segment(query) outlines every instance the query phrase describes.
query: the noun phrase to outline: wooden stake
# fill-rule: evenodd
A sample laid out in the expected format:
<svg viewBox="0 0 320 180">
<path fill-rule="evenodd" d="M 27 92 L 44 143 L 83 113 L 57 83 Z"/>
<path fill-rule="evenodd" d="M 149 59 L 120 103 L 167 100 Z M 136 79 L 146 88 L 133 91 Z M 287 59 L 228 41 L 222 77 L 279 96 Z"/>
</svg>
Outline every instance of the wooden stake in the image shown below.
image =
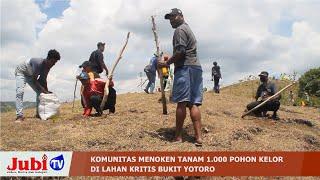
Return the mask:
<svg viewBox="0 0 320 180">
<path fill-rule="evenodd" d="M 296 82 L 294 82 L 290 84 L 285 87 L 270 97 L 268 98 L 260 104 L 255 107 L 252 109 L 248 111 L 241 116 L 241 118 L 245 118 L 244 117 L 252 112 L 263 105 L 271 100 L 277 96 L 283 91 L 294 85 Z"/>
<path fill-rule="evenodd" d="M 72 112 L 74 112 L 75 99 L 76 95 L 76 91 L 78 79 L 76 79 L 76 81 L 74 89 L 73 103 L 72 108 Z"/>
<path fill-rule="evenodd" d="M 163 77 L 162 73 L 161 68 L 158 68 L 158 75 L 160 79 L 160 84 L 162 99 L 163 110 L 163 114 L 168 114 L 167 109 L 166 99 L 165 94 L 164 88 Z M 158 36 L 157 34 L 155 21 L 154 16 L 151 16 L 152 24 L 152 30 L 154 35 L 156 47 L 156 53 L 158 58 L 157 61 L 159 62 L 161 59 L 159 44 Z"/>
<path fill-rule="evenodd" d="M 126 47 L 130 36 L 130 32 L 128 32 L 126 40 L 124 45 L 120 51 L 120 52 L 117 58 L 114 63 L 110 73 L 108 76 L 104 89 L 104 94 L 103 99 L 100 105 L 101 110 L 103 111 L 104 107 L 108 97 L 109 91 L 109 84 L 111 79 L 112 79 L 114 71 L 117 65 L 122 57 L 122 55 Z"/>
</svg>

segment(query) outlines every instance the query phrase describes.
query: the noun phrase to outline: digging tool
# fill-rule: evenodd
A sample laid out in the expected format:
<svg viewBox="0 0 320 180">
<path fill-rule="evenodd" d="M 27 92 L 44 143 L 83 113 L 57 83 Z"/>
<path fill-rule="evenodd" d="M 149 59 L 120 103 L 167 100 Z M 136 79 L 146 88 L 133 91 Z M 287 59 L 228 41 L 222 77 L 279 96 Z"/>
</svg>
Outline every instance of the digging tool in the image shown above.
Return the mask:
<svg viewBox="0 0 320 180">
<path fill-rule="evenodd" d="M 285 87 L 270 97 L 268 98 L 260 104 L 255 107 L 252 109 L 244 113 L 241 117 L 241 118 L 245 118 L 244 117 L 252 112 L 266 103 L 276 97 L 283 91 L 294 85 L 296 82 L 294 82 L 290 84 Z"/>
<path fill-rule="evenodd" d="M 158 73 L 160 80 L 161 95 L 162 95 L 161 99 L 162 99 L 163 110 L 163 114 L 168 114 L 167 109 L 166 99 L 165 95 L 163 79 L 161 68 L 158 67 Z M 159 62 L 161 59 L 159 44 L 158 36 L 157 34 L 155 21 L 154 16 L 151 16 L 152 24 L 152 30 L 154 35 L 156 47 L 157 61 Z"/>
<path fill-rule="evenodd" d="M 129 38 L 130 36 L 130 32 L 128 32 L 126 40 L 124 45 L 120 51 L 120 52 L 117 58 L 114 63 L 110 73 L 109 74 L 107 79 L 106 82 L 104 89 L 104 94 L 103 99 L 100 105 L 101 110 L 103 111 L 104 107 L 108 97 L 109 91 L 109 84 L 111 79 L 112 79 L 114 71 L 117 65 L 122 57 L 122 55 L 128 43 Z"/>
<path fill-rule="evenodd" d="M 76 79 L 74 90 L 74 92 L 73 96 L 74 94 L 73 99 L 72 112 L 74 112 L 74 108 L 76 95 L 76 91 L 78 79 Z"/>
</svg>

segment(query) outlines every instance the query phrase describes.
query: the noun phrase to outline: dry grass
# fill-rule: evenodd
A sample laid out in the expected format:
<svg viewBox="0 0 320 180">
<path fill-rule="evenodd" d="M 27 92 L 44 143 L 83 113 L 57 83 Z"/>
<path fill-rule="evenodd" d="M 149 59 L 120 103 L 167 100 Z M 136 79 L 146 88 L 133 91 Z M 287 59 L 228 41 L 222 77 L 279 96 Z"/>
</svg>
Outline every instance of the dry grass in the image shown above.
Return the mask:
<svg viewBox="0 0 320 180">
<path fill-rule="evenodd" d="M 257 118 L 248 116 L 243 119 L 240 118 L 247 103 L 253 100 L 250 82 L 224 88 L 219 95 L 208 91 L 204 95 L 204 102 L 201 108 L 203 129 L 206 128 L 209 132 L 203 133 L 204 141 L 203 147 L 195 147 L 193 143 L 193 127 L 189 117 L 185 120 L 184 142 L 180 144 L 174 144 L 170 142 L 174 135 L 175 117 L 175 104 L 168 104 L 169 115 L 162 115 L 162 106 L 158 101 L 160 94 L 131 93 L 119 95 L 117 100 L 116 113 L 112 115 L 104 115 L 100 117 L 82 118 L 82 109 L 78 101 L 74 112 L 72 112 L 72 103 L 62 104 L 60 115 L 53 120 L 43 121 L 33 118 L 35 109 L 29 109 L 25 111 L 27 119 L 22 123 L 14 123 L 15 117 L 14 111 L 1 114 L 1 150 L 10 151 L 35 151 L 45 150 L 52 151 L 56 150 L 85 151 L 320 151 L 320 117 L 319 109 L 306 107 L 282 106 L 279 112 L 280 121 L 274 121 L 269 119 Z"/>
<path fill-rule="evenodd" d="M 220 95 L 210 92 L 204 93 L 204 101 L 201 109 L 203 126 L 210 131 L 204 134 L 204 147 L 198 148 L 193 145 L 193 128 L 189 116 L 185 122 L 184 142 L 180 144 L 173 144 L 169 142 L 174 137 L 175 115 L 175 104 L 168 104 L 169 115 L 162 115 L 161 104 L 157 102 L 160 94 L 131 93 L 119 95 L 115 114 L 99 117 L 83 118 L 81 115 L 82 109 L 78 101 L 74 112 L 72 112 L 71 104 L 63 104 L 61 108 L 61 114 L 52 120 L 40 121 L 34 118 L 34 109 L 25 110 L 27 120 L 22 123 L 14 123 L 15 113 L 11 112 L 1 114 L 1 150 L 71 150 L 76 151 L 99 150 L 130 150 L 170 150 L 186 150 L 191 151 L 198 150 L 223 151 L 227 150 L 246 151 L 311 151 L 320 150 L 320 121 L 319 111 L 315 108 L 282 106 L 279 113 L 281 120 L 275 121 L 247 116 L 244 120 L 240 118 L 246 104 L 251 101 L 249 90 L 244 91 L 250 87 L 245 83 L 237 85 L 223 89 Z M 307 124 L 296 119 L 306 120 Z"/>
</svg>

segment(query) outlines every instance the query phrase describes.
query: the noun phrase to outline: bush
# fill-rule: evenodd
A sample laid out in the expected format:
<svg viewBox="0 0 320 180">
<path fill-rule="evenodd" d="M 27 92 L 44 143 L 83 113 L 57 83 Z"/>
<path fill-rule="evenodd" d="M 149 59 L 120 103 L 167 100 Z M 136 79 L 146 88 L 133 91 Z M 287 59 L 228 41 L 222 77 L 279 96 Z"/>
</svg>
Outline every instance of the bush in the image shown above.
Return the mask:
<svg viewBox="0 0 320 180">
<path fill-rule="evenodd" d="M 311 69 L 305 73 L 305 74 L 300 77 L 299 82 L 300 87 L 299 92 L 300 97 L 305 93 L 303 92 L 307 92 L 309 95 L 314 96 L 320 97 L 320 66 L 319 68 Z"/>
<path fill-rule="evenodd" d="M 320 99 L 320 67 L 317 68 L 311 69 L 301 76 L 299 80 L 299 97 L 305 99 L 306 97 L 305 93 L 309 93 L 308 94 L 313 102 L 310 102 L 315 105 L 319 103 L 320 102 L 319 97 Z"/>
</svg>

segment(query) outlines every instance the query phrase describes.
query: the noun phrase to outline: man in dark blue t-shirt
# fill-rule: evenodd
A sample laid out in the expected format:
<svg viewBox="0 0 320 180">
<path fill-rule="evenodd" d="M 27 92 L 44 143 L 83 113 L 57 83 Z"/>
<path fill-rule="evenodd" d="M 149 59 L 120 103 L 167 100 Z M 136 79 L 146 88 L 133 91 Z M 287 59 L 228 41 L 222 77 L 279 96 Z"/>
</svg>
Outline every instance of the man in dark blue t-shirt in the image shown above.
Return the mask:
<svg viewBox="0 0 320 180">
<path fill-rule="evenodd" d="M 261 83 L 257 90 L 255 98 L 257 100 L 247 105 L 247 109 L 250 110 L 260 104 L 264 101 L 269 97 L 275 94 L 277 91 L 276 85 L 268 80 L 268 72 L 264 71 L 259 74 L 259 75 Z M 279 96 L 269 101 L 254 111 L 253 112 L 256 116 L 260 117 L 262 116 L 266 116 L 267 111 L 273 111 L 272 119 L 278 120 L 277 112 L 280 107 L 280 101 L 281 96 L 279 94 Z"/>
<path fill-rule="evenodd" d="M 214 82 L 214 89 L 215 93 L 220 93 L 220 91 L 219 80 L 222 79 L 220 68 L 221 67 L 217 65 L 217 62 L 213 62 L 214 67 L 213 65 L 212 70 L 212 79 Z"/>
<path fill-rule="evenodd" d="M 92 70 L 98 74 L 102 73 L 104 69 L 106 71 L 106 75 L 108 75 L 108 70 L 105 64 L 103 59 L 104 59 L 103 53 L 105 48 L 105 43 L 99 42 L 97 45 L 97 47 L 98 49 L 92 52 L 89 59 L 89 63 L 90 61 L 92 65 Z"/>
</svg>

